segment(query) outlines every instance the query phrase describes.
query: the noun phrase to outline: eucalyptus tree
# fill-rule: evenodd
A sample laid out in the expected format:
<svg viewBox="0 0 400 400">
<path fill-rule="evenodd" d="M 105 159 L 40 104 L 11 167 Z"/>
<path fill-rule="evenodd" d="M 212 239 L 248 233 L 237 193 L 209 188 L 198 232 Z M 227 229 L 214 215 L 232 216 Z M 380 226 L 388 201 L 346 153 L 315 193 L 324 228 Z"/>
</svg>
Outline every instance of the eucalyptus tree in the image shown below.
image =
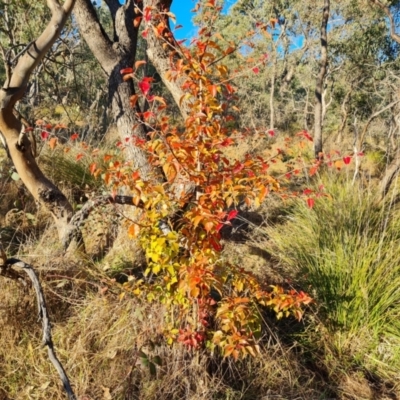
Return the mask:
<svg viewBox="0 0 400 400">
<path fill-rule="evenodd" d="M 17 54 L 11 62 L 6 64 L 6 79 L 0 93 L 0 128 L 14 165 L 23 182 L 36 201 L 50 211 L 54 218 L 61 238 L 68 236 L 71 231 L 70 221 L 73 213 L 72 207 L 63 193 L 51 182 L 45 176 L 37 165 L 32 149 L 32 143 L 22 128 L 21 121 L 15 116 L 14 109 L 17 102 L 22 99 L 27 89 L 30 77 L 59 37 L 72 11 L 76 0 L 67 0 L 62 4 L 57 0 L 47 0 L 48 13 L 50 14 L 48 25 L 42 26 L 38 37 L 34 39 Z M 13 2 L 5 2 L 9 5 Z M 11 28 L 11 34 L 15 32 Z"/>
</svg>

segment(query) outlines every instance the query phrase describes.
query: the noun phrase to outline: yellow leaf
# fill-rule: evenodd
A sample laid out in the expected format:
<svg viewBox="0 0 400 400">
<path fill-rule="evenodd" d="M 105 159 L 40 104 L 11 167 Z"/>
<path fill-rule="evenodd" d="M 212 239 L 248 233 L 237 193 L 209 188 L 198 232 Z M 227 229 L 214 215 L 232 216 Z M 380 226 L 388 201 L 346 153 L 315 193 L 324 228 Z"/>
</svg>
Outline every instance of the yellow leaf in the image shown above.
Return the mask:
<svg viewBox="0 0 400 400">
<path fill-rule="evenodd" d="M 200 222 L 203 218 L 203 216 L 199 215 L 197 216 L 193 219 L 193 223 L 194 227 L 197 227 Z"/>
<path fill-rule="evenodd" d="M 154 266 L 153 264 L 152 271 L 154 274 L 158 274 L 161 270 L 161 266 L 159 264 L 155 264 Z"/>
</svg>

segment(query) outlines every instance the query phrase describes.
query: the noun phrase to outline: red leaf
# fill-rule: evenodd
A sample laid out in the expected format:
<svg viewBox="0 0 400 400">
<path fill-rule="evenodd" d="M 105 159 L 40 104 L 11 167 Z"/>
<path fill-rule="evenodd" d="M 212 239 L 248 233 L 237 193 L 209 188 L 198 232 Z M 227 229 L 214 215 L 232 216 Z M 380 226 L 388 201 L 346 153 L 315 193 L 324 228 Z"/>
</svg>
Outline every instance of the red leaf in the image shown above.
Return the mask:
<svg viewBox="0 0 400 400">
<path fill-rule="evenodd" d="M 76 140 L 79 136 L 79 134 L 77 133 L 75 133 L 71 135 L 70 139 L 72 140 Z"/>
<path fill-rule="evenodd" d="M 150 111 L 147 111 L 143 113 L 143 117 L 145 121 L 149 119 L 151 117 L 155 117 L 155 114 L 154 113 Z"/>
<path fill-rule="evenodd" d="M 136 181 L 136 180 L 140 178 L 140 173 L 137 171 L 136 171 L 132 173 L 132 180 Z"/>
<path fill-rule="evenodd" d="M 223 147 L 226 147 L 234 143 L 234 140 L 230 138 L 226 138 L 220 145 Z"/>
<path fill-rule="evenodd" d="M 81 153 L 76 156 L 76 160 L 79 161 L 82 157 L 83 159 L 84 154 Z"/>
<path fill-rule="evenodd" d="M 260 73 L 259 72 L 259 68 L 257 67 L 255 67 L 251 70 L 256 74 Z"/>
<path fill-rule="evenodd" d="M 270 131 L 269 129 L 267 133 L 270 134 L 268 135 L 272 137 L 275 136 L 275 131 L 273 129 L 270 129 Z"/>
<path fill-rule="evenodd" d="M 343 160 L 344 164 L 348 165 L 348 163 L 349 165 L 351 161 L 351 157 L 349 156 L 345 156 L 347 157 L 343 157 Z"/>
<path fill-rule="evenodd" d="M 41 135 L 42 140 L 46 140 L 49 136 L 49 133 L 45 131 L 43 131 L 42 130 Z"/>
<path fill-rule="evenodd" d="M 145 20 L 147 22 L 149 22 L 151 19 L 151 7 L 146 7 L 144 14 Z"/>
<path fill-rule="evenodd" d="M 306 188 L 308 189 L 304 189 L 303 194 L 306 195 L 306 196 L 311 194 L 312 192 L 313 194 L 313 190 Z"/>
<path fill-rule="evenodd" d="M 303 136 L 310 141 L 313 141 L 313 139 L 310 135 L 306 130 L 304 130 L 300 132 L 296 135 L 299 136 Z"/>
<path fill-rule="evenodd" d="M 234 170 L 232 170 L 234 174 L 238 173 L 244 168 L 244 164 L 243 164 L 239 162 L 237 162 L 236 166 L 232 169 Z"/>
<path fill-rule="evenodd" d="M 148 81 L 148 80 L 143 79 L 142 81 L 138 83 L 138 85 L 143 94 L 146 95 L 149 93 L 151 87 L 149 82 Z"/>
<path fill-rule="evenodd" d="M 127 68 L 121 69 L 120 72 L 122 75 L 130 73 L 133 73 L 133 68 L 129 67 Z"/>
<path fill-rule="evenodd" d="M 210 239 L 209 240 L 214 249 L 218 252 L 220 252 L 222 249 L 222 245 L 218 242 L 220 241 L 215 240 L 214 237 L 210 237 Z"/>
<path fill-rule="evenodd" d="M 229 212 L 227 217 L 227 221 L 229 221 L 233 219 L 237 216 L 238 212 L 237 210 L 233 210 Z"/>
<path fill-rule="evenodd" d="M 217 228 L 215 228 L 218 233 L 222 228 L 224 225 L 223 223 L 219 223 L 216 227 Z"/>
<path fill-rule="evenodd" d="M 318 170 L 318 166 L 315 166 L 311 167 L 311 168 L 309 172 L 309 175 L 312 176 L 316 174 Z"/>
<path fill-rule="evenodd" d="M 310 209 L 312 209 L 314 207 L 315 201 L 314 199 L 310 198 L 307 199 L 307 204 Z"/>
</svg>

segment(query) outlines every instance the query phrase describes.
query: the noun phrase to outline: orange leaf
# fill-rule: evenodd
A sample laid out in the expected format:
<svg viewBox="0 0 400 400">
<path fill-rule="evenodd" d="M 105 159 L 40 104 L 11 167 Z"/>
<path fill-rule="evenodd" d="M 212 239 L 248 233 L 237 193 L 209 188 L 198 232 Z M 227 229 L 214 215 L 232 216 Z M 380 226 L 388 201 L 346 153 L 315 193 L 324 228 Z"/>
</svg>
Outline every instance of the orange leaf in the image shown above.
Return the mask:
<svg viewBox="0 0 400 400">
<path fill-rule="evenodd" d="M 132 95 L 130 98 L 130 103 L 131 107 L 135 107 L 136 104 L 139 97 L 138 94 L 134 94 L 136 95 Z"/>
<path fill-rule="evenodd" d="M 49 146 L 53 151 L 55 147 L 56 147 L 58 139 L 53 137 L 53 139 L 52 137 L 49 141 Z"/>
<path fill-rule="evenodd" d="M 91 174 L 93 175 L 95 172 L 97 168 L 97 167 L 96 163 L 91 163 L 89 169 Z"/>
<path fill-rule="evenodd" d="M 177 175 L 177 170 L 175 165 L 173 164 L 166 164 L 163 168 L 169 183 L 173 182 L 175 179 Z"/>
<path fill-rule="evenodd" d="M 138 61 L 136 61 L 135 64 L 135 70 L 136 70 L 142 65 L 146 64 L 146 61 L 142 60 Z"/>
<path fill-rule="evenodd" d="M 216 98 L 217 92 L 217 86 L 215 85 L 210 85 L 209 84 L 208 89 L 214 98 L 215 96 Z"/>
<path fill-rule="evenodd" d="M 130 238 L 134 239 L 138 237 L 140 231 L 140 227 L 136 224 L 131 224 L 128 230 L 128 234 Z"/>
<path fill-rule="evenodd" d="M 343 166 L 344 164 L 342 160 L 339 160 L 335 161 L 334 165 L 336 169 L 340 170 Z"/>
<path fill-rule="evenodd" d="M 209 221 L 207 222 L 203 222 L 203 225 L 206 231 L 209 232 L 211 231 L 214 225 L 213 222 Z"/>
</svg>

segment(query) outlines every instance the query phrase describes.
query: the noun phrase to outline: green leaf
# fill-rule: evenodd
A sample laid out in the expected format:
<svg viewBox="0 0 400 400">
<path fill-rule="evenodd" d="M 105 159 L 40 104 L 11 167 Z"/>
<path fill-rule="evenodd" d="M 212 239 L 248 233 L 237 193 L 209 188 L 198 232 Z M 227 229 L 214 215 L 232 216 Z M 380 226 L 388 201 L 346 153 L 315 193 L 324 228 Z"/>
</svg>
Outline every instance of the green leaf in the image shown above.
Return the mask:
<svg viewBox="0 0 400 400">
<path fill-rule="evenodd" d="M 20 179 L 20 177 L 18 173 L 17 172 L 13 172 L 11 175 L 11 178 L 15 181 L 21 180 Z"/>
<path fill-rule="evenodd" d="M 153 363 L 159 366 L 162 366 L 162 360 L 160 356 L 155 356 L 152 360 Z"/>
<path fill-rule="evenodd" d="M 154 376 L 156 375 L 156 365 L 154 363 L 150 362 L 149 365 L 150 374 Z"/>
</svg>

